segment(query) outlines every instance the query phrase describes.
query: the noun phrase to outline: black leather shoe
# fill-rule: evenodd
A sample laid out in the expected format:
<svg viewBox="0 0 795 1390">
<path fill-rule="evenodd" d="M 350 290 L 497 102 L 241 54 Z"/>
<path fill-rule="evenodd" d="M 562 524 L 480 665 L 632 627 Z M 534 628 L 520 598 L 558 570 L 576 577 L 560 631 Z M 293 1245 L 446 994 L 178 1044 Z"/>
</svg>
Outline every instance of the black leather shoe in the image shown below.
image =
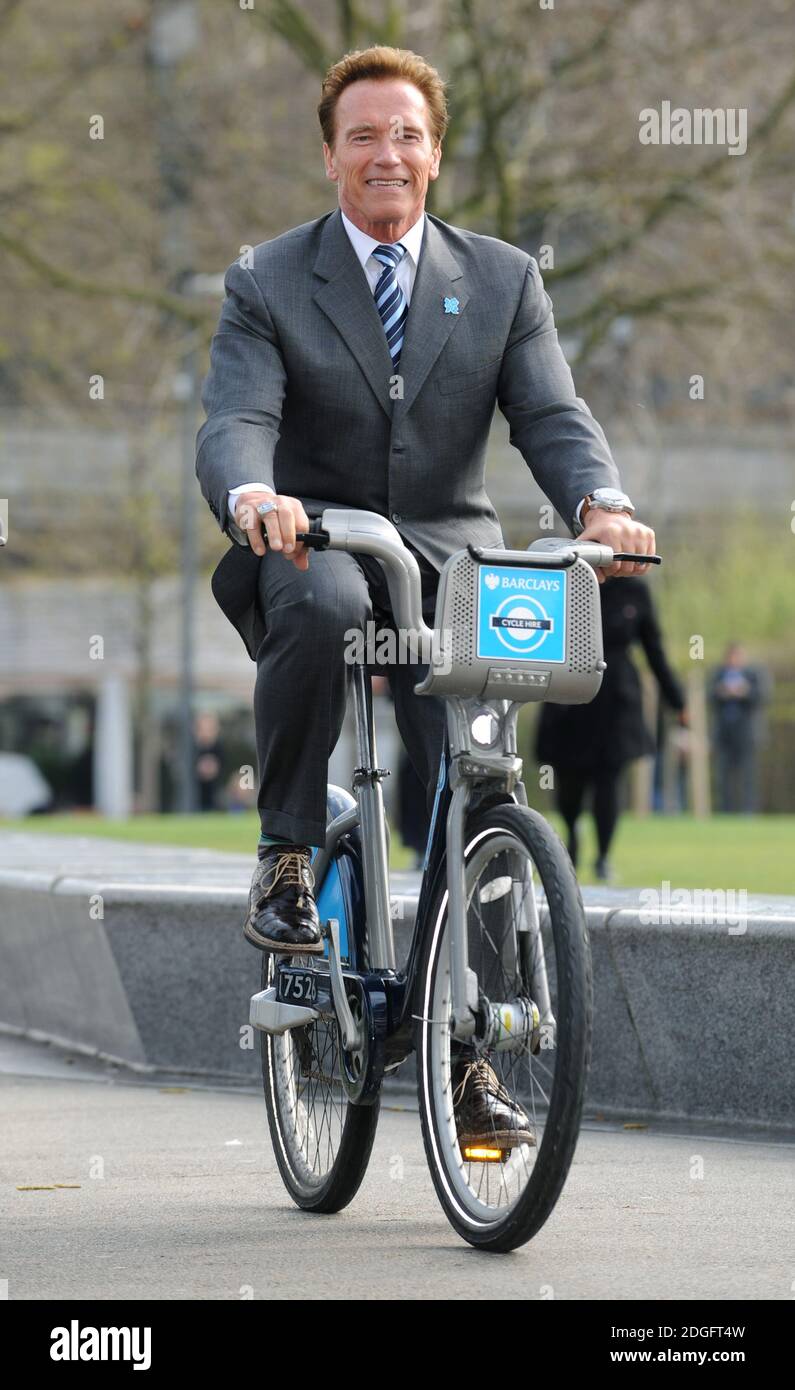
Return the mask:
<svg viewBox="0 0 795 1390">
<path fill-rule="evenodd" d="M 461 1148 L 468 1147 L 514 1148 L 522 1144 L 536 1145 L 528 1118 L 519 1105 L 513 1100 L 485 1058 L 473 1060 L 464 1058 L 453 1062 L 453 1100 L 459 1144 Z"/>
<path fill-rule="evenodd" d="M 310 851 L 304 845 L 276 844 L 259 860 L 253 876 L 249 899 L 249 908 L 243 931 L 247 940 L 260 949 L 291 954 L 306 953 L 322 953 L 324 948 L 316 905 L 312 890 L 314 883 Z"/>
</svg>

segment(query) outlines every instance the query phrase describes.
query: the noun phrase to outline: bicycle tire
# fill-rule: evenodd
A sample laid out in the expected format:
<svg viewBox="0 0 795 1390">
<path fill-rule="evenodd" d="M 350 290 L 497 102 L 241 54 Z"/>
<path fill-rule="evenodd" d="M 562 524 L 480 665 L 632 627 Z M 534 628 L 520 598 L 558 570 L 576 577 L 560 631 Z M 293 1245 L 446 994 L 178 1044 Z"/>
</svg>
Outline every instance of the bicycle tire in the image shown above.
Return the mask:
<svg viewBox="0 0 795 1390">
<path fill-rule="evenodd" d="M 468 823 L 465 839 L 467 872 L 468 932 L 470 936 L 476 885 L 471 880 L 475 863 L 492 862 L 484 858 L 494 846 L 511 843 L 529 857 L 544 897 L 545 956 L 554 956 L 555 973 L 553 1010 L 557 1025 L 549 1057 L 536 1062 L 537 1070 L 554 1065 L 554 1083 L 549 1094 L 541 1143 L 526 1149 L 537 1156 L 524 1189 L 500 1217 L 499 1210 L 484 1212 L 482 1196 L 472 1191 L 473 1169 L 488 1166 L 466 1163 L 463 1156 L 472 1152 L 454 1141 L 459 1122 L 455 1117 L 454 1091 L 443 1089 L 444 1047 L 448 1049 L 449 1075 L 453 1077 L 449 1028 L 445 1044 L 444 1001 L 449 995 L 449 967 L 445 958 L 448 927 L 446 865 L 441 865 L 427 923 L 419 970 L 418 1020 L 416 1031 L 419 1108 L 426 1155 L 437 1195 L 451 1225 L 471 1246 L 504 1253 L 529 1241 L 546 1221 L 560 1196 L 576 1147 L 591 1051 L 592 969 L 582 899 L 571 861 L 560 839 L 540 814 L 526 807 L 508 804 L 483 810 Z M 508 1153 L 518 1171 L 517 1154 L 526 1154 L 520 1147 Z M 516 934 L 518 960 L 523 949 Z M 532 1058 L 526 1066 L 532 1078 Z M 494 884 L 505 882 L 494 875 Z"/>
<path fill-rule="evenodd" d="M 335 1058 L 339 1057 L 337 1036 L 327 1044 L 320 1036 L 323 1029 L 333 1035 L 337 1032 L 336 1022 L 330 1025 L 317 1023 L 279 1035 L 260 1033 L 263 1086 L 273 1149 L 283 1182 L 294 1202 L 303 1210 L 327 1214 L 338 1212 L 353 1199 L 365 1175 L 373 1146 L 380 1108 L 380 1095 L 369 1105 L 350 1105 L 341 1086 L 334 1082 Z M 288 1088 L 295 1084 L 295 1061 L 301 1046 L 309 1051 L 309 1067 L 314 1059 L 320 1065 L 320 1080 L 331 1048 L 331 1064 L 327 1074 L 333 1084 L 322 1087 L 326 1092 L 337 1089 L 336 1101 L 325 1096 L 325 1113 L 319 1128 L 315 1122 L 316 1150 L 313 1159 L 319 1160 L 323 1132 L 327 1151 L 334 1142 L 333 1156 L 327 1152 L 327 1161 L 321 1172 L 310 1172 L 310 1145 L 297 1140 L 296 1119 L 288 1105 Z M 264 952 L 262 966 L 262 989 L 268 988 L 276 961 L 285 962 L 286 956 Z M 293 964 L 306 963 L 317 969 L 319 957 L 291 957 Z M 295 1098 L 302 1104 L 306 1089 Z"/>
</svg>

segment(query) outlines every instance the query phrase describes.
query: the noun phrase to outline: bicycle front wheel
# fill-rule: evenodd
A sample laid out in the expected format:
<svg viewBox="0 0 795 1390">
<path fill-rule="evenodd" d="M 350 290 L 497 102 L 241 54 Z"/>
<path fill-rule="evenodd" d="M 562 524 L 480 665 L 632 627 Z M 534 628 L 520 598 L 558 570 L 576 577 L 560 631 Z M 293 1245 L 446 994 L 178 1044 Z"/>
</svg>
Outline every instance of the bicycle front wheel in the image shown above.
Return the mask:
<svg viewBox="0 0 795 1390">
<path fill-rule="evenodd" d="M 560 1195 L 576 1146 L 590 1057 L 592 1010 L 591 961 L 581 897 L 572 864 L 558 836 L 539 814 L 525 807 L 507 805 L 490 808 L 468 823 L 465 844 L 469 968 L 477 975 L 479 999 L 477 1037 L 462 1044 L 453 1037 L 447 883 L 442 878 L 430 911 L 421 964 L 417 1036 L 419 1103 L 426 1154 L 438 1197 L 452 1225 L 472 1246 L 506 1252 L 528 1241 L 545 1222 Z"/>
<path fill-rule="evenodd" d="M 262 1074 L 270 1130 L 275 1155 L 284 1184 L 298 1207 L 319 1213 L 338 1212 L 353 1199 L 366 1172 L 378 1123 L 380 1096 L 370 1105 L 349 1104 L 342 1077 L 341 1041 L 336 1019 L 319 1018 L 314 1023 L 276 1035 L 261 1033 Z M 262 989 L 273 986 L 277 962 L 323 969 L 317 955 L 286 957 L 263 952 Z"/>
</svg>

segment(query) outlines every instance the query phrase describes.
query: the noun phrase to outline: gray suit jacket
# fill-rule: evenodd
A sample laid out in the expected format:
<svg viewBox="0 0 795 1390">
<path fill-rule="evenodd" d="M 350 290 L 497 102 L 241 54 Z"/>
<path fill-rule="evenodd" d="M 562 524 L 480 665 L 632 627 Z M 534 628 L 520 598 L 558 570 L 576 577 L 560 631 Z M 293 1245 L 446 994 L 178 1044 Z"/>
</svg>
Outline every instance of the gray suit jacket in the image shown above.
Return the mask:
<svg viewBox="0 0 795 1390">
<path fill-rule="evenodd" d="M 510 424 L 510 438 L 567 526 L 581 498 L 598 486 L 620 487 L 619 476 L 602 429 L 577 393 L 558 341 L 551 306 L 535 259 L 512 245 L 459 228 L 427 214 L 399 367 L 401 396 L 392 384 L 393 368 L 374 298 L 337 209 L 254 248 L 251 270 L 234 261 L 225 275 L 226 293 L 201 399 L 208 416 L 197 437 L 196 469 L 203 494 L 223 531 L 235 539 L 213 575 L 213 593 L 254 658 L 265 629 L 257 598 L 258 560 L 230 521 L 227 491 L 257 479 L 302 500 L 310 517 L 329 506 L 360 507 L 388 516 L 407 540 L 437 568 L 466 543 L 503 546 L 500 522 L 484 487 L 487 438 L 496 403 Z"/>
</svg>

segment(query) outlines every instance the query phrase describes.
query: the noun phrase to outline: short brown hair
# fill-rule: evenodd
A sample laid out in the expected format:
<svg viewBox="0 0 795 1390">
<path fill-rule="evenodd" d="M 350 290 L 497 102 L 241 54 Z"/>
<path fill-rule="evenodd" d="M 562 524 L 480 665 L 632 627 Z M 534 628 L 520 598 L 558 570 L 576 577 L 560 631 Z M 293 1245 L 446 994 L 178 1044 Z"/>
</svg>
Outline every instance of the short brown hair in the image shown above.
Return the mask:
<svg viewBox="0 0 795 1390">
<path fill-rule="evenodd" d="M 428 109 L 431 138 L 434 148 L 443 141 L 449 122 L 445 91 L 446 85 L 438 72 L 420 56 L 408 50 L 385 46 L 373 46 L 367 49 L 350 52 L 330 67 L 323 80 L 321 100 L 318 107 L 318 114 L 325 142 L 333 149 L 335 134 L 335 112 L 338 99 L 343 90 L 353 82 L 366 79 L 384 80 L 391 79 L 405 80 L 416 86 L 423 95 Z"/>
</svg>

